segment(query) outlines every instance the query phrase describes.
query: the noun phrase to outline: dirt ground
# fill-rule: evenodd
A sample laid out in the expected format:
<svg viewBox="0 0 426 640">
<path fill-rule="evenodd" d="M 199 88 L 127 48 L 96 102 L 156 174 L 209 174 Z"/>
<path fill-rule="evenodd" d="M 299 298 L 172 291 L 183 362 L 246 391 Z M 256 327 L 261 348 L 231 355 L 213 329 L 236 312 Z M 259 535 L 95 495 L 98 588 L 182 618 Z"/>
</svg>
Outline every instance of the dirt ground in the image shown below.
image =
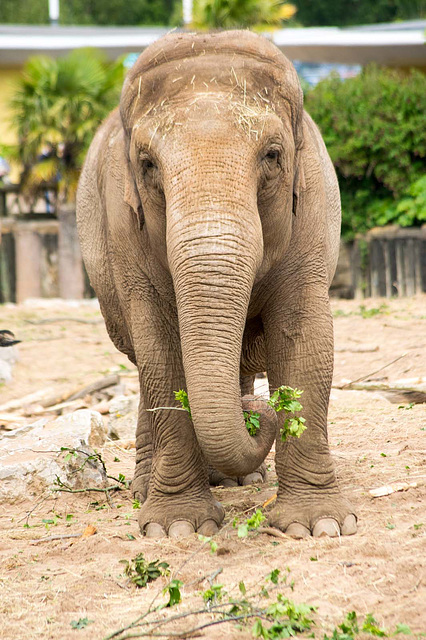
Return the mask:
<svg viewBox="0 0 426 640">
<path fill-rule="evenodd" d="M 295 602 L 316 606 L 314 636 L 322 640 L 353 610 L 361 622 L 369 612 L 391 636 L 398 624 L 409 625 L 414 639 L 426 635 L 426 415 L 425 404 L 393 403 L 378 392 L 336 388 L 359 378 L 381 382 L 426 376 L 426 296 L 400 300 L 367 300 L 363 309 L 358 301 L 334 301 L 336 348 L 334 381 L 329 410 L 329 440 L 342 490 L 353 500 L 360 521 L 357 535 L 349 537 L 296 540 L 286 537 L 277 538 L 255 531 L 240 539 L 231 523 L 237 516 L 241 522 L 276 492 L 272 454 L 268 458 L 271 469 L 266 485 L 213 490 L 226 509 L 225 525 L 215 539 L 219 548 L 213 553 L 196 538 L 154 541 L 139 536 L 136 511 L 129 490 L 113 495 L 113 509 L 103 499 L 103 494 L 40 494 L 23 503 L 0 504 L 0 638 L 5 639 L 104 639 L 145 613 L 156 595 L 156 605 L 166 601 L 162 592 L 167 578 L 161 578 L 140 590 L 126 580 L 120 560 L 133 558 L 142 551 L 147 559 L 168 561 L 173 577 L 182 581 L 182 604 L 153 614 L 159 618 L 203 608 L 202 592 L 209 587 L 215 573 L 221 570 L 215 579 L 233 597 L 240 597 L 238 585 L 242 580 L 254 601 L 268 573 L 277 567 L 288 579 L 277 586 L 268 583 L 272 597 L 279 591 Z M 73 307 L 59 303 L 52 306 L 3 306 L 0 311 L 2 328 L 13 330 L 22 341 L 12 383 L 0 388 L 0 403 L 49 386 L 54 390 L 90 382 L 109 372 L 119 372 L 130 393 L 137 390 L 133 367 L 110 343 L 98 310 L 93 305 Z M 135 451 L 112 443 L 101 451 L 110 473 L 131 478 Z M 243 629 L 230 622 L 200 630 L 199 638 L 251 638 L 252 621 Z M 190 617 L 157 629 L 166 637 L 178 637 L 201 621 Z M 417 483 L 415 487 L 376 499 L 368 490 L 398 482 Z M 50 538 L 81 533 L 88 524 L 96 526 L 97 534 L 84 538 Z M 31 324 L 45 319 L 57 319 L 49 324 Z M 204 613 L 200 620 L 209 622 L 213 616 Z M 144 631 L 148 627 L 137 627 L 129 635 Z"/>
</svg>

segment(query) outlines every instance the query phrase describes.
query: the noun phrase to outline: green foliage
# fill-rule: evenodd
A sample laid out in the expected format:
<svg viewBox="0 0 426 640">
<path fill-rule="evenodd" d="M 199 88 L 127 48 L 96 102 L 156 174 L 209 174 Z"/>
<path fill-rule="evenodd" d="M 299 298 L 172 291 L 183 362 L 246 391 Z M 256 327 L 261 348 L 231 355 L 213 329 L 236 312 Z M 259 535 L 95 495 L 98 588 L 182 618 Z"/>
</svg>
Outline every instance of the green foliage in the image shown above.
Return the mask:
<svg viewBox="0 0 426 640">
<path fill-rule="evenodd" d="M 203 29 L 229 29 L 241 27 L 255 27 L 280 26 L 284 20 L 289 20 L 294 14 L 297 8 L 281 0 L 196 0 L 194 4 L 193 17 L 193 27 Z"/>
<path fill-rule="evenodd" d="M 192 419 L 188 396 L 187 392 L 183 390 L 178 390 L 180 391 L 174 391 L 175 399 L 179 402 L 180 402 L 182 408 L 186 410 L 188 413 L 190 418 Z"/>
<path fill-rule="evenodd" d="M 348 613 L 345 619 L 338 627 L 334 629 L 331 637 L 324 635 L 324 640 L 353 640 L 359 632 L 357 617 L 355 611 L 353 611 Z"/>
<path fill-rule="evenodd" d="M 406 20 L 425 17 L 426 9 L 424 0 L 378 0 L 373 3 L 368 0 L 335 0 L 331 3 L 327 0 L 304 0 L 297 4 L 298 8 L 297 16 L 304 26 L 339 26 L 367 24 L 400 20 Z"/>
<path fill-rule="evenodd" d="M 388 635 L 387 632 L 379 627 L 377 622 L 372 614 L 367 614 L 364 621 L 363 625 L 362 630 L 363 631 L 377 637 L 385 637 Z"/>
<path fill-rule="evenodd" d="M 216 553 L 218 546 L 217 542 L 211 537 L 207 536 L 203 536 L 202 534 L 198 534 L 198 538 L 201 542 L 206 543 L 209 545 L 212 554 Z"/>
<path fill-rule="evenodd" d="M 276 390 L 272 395 L 268 403 L 277 412 L 283 411 L 286 413 L 293 413 L 293 414 L 302 410 L 302 406 L 298 399 L 303 393 L 303 391 L 287 386 L 283 385 Z M 299 438 L 306 429 L 305 419 L 302 417 L 293 416 L 286 419 L 282 428 L 280 431 L 282 441 L 286 440 L 288 436 L 298 437 Z"/>
<path fill-rule="evenodd" d="M 250 412 L 244 411 L 243 413 L 247 430 L 251 436 L 255 436 L 260 428 L 260 413 L 251 411 Z"/>
<path fill-rule="evenodd" d="M 168 25 L 174 3 L 173 0 L 133 0 L 129 2 L 124 0 L 73 0 L 61 3 L 60 24 L 82 24 L 105 25 L 128 25 L 132 26 L 143 25 Z"/>
<path fill-rule="evenodd" d="M 120 560 L 120 563 L 125 565 L 124 571 L 126 576 L 128 576 L 131 582 L 135 584 L 139 588 L 143 588 L 150 582 L 154 581 L 161 576 L 168 575 L 169 571 L 169 566 L 167 562 L 161 562 L 158 560 L 148 563 L 145 559 L 143 553 L 139 553 L 136 557 L 130 560 Z"/>
<path fill-rule="evenodd" d="M 311 613 L 315 611 L 315 607 L 304 604 L 296 604 L 283 596 L 282 594 L 278 594 L 276 601 L 267 608 L 265 614 L 273 623 L 268 627 L 259 619 L 257 619 L 252 629 L 252 633 L 255 638 L 263 638 L 266 640 L 272 640 L 280 638 L 288 638 L 294 636 L 299 633 L 310 630 L 314 620 L 310 618 Z"/>
<path fill-rule="evenodd" d="M 59 24 L 64 25 L 165 25 L 169 24 L 173 6 L 178 3 L 173 0 L 133 0 L 129 2 L 125 0 L 69 0 L 60 2 L 60 9 Z M 29 24 L 45 24 L 49 23 L 48 6 L 48 0 L 2 0 L 0 4 L 0 23 Z"/>
<path fill-rule="evenodd" d="M 359 313 L 361 317 L 365 319 L 384 314 L 389 313 L 389 306 L 384 303 L 378 307 L 368 308 L 364 305 L 360 305 L 359 309 Z"/>
<path fill-rule="evenodd" d="M 77 621 L 71 621 L 70 625 L 74 630 L 78 630 L 83 629 L 90 624 L 91 624 L 95 621 L 89 620 L 89 619 L 85 617 L 86 618 L 81 618 Z"/>
<path fill-rule="evenodd" d="M 425 76 L 421 71 L 413 69 L 404 73 L 395 70 L 369 65 L 359 76 L 343 81 L 335 74 L 322 81 L 306 95 L 305 106 L 319 126 L 338 175 L 342 199 L 342 231 L 347 238 L 376 226 L 393 222 L 405 226 L 420 224 L 426 220 L 426 179 L 424 175 L 424 161 L 426 154 L 426 109 Z"/>
<path fill-rule="evenodd" d="M 376 200 L 372 202 L 369 208 L 370 215 L 375 219 L 375 223 L 380 226 L 388 224 L 396 224 L 403 227 L 414 226 L 417 224 L 426 222 L 426 175 L 409 185 L 408 189 L 404 190 L 400 199 L 396 201 L 390 198 L 382 200 Z"/>
<path fill-rule="evenodd" d="M 395 632 L 394 633 L 395 635 L 400 634 L 409 635 L 413 635 L 409 626 L 403 623 L 398 623 L 396 626 Z"/>
<path fill-rule="evenodd" d="M 221 601 L 224 596 L 226 595 L 226 591 L 223 590 L 224 585 L 220 584 L 212 584 L 209 589 L 203 592 L 203 599 L 206 604 L 214 604 Z"/>
<path fill-rule="evenodd" d="M 251 516 L 242 524 L 238 526 L 238 537 L 243 538 L 247 536 L 249 531 L 255 530 L 255 529 L 259 528 L 266 518 L 265 517 L 260 509 L 257 509 L 255 513 Z M 234 526 L 237 526 L 237 521 L 234 519 Z"/>
<path fill-rule="evenodd" d="M 123 62 L 108 63 L 98 51 L 89 49 L 73 50 L 68 56 L 56 59 L 43 56 L 33 57 L 28 61 L 18 82 L 11 104 L 13 115 L 13 125 L 17 131 L 19 142 L 16 155 L 25 168 L 24 176 L 28 189 L 53 180 L 60 176 L 61 195 L 64 200 L 73 201 L 79 175 L 85 155 L 94 134 L 101 121 L 118 102 L 124 75 Z M 41 159 L 40 154 L 47 147 L 49 156 Z"/>
<path fill-rule="evenodd" d="M 167 608 L 169 608 L 180 603 L 182 599 L 180 589 L 183 585 L 181 581 L 177 579 L 172 579 L 163 591 L 163 594 L 168 594 L 169 598 L 168 602 L 164 606 Z"/>
</svg>

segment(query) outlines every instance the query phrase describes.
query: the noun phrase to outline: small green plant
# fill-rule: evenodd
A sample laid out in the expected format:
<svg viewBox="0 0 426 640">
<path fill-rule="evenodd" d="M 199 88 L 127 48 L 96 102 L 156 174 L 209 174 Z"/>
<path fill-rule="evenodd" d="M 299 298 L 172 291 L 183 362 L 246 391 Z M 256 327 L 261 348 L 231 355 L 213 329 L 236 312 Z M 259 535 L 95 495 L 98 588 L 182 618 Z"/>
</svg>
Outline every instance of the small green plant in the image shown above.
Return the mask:
<svg viewBox="0 0 426 640">
<path fill-rule="evenodd" d="M 216 553 L 218 546 L 217 542 L 211 537 L 205 536 L 198 534 L 198 538 L 200 542 L 207 543 L 209 546 L 212 554 Z"/>
<path fill-rule="evenodd" d="M 202 596 L 205 603 L 209 605 L 210 604 L 215 604 L 221 601 L 224 596 L 226 595 L 226 591 L 223 590 L 224 585 L 220 584 L 212 584 L 209 589 L 203 592 Z"/>
<path fill-rule="evenodd" d="M 410 404 L 404 405 L 400 405 L 399 404 L 398 409 L 403 409 L 408 410 L 412 409 L 415 405 L 415 403 L 413 402 L 408 403 Z"/>
<path fill-rule="evenodd" d="M 359 629 L 356 612 L 353 611 L 348 613 L 345 619 L 338 627 L 334 629 L 331 637 L 324 635 L 324 640 L 353 640 L 359 632 Z"/>
<path fill-rule="evenodd" d="M 77 621 L 71 621 L 70 625 L 74 630 L 78 630 L 83 629 L 94 622 L 95 621 L 90 620 L 87 618 L 81 618 Z"/>
<path fill-rule="evenodd" d="M 243 538 L 247 536 L 249 531 L 259 528 L 266 518 L 265 517 L 260 509 L 257 509 L 255 513 L 251 516 L 242 524 L 238 525 L 238 537 Z M 234 527 L 237 526 L 237 520 L 234 520 Z"/>
<path fill-rule="evenodd" d="M 136 509 L 140 509 L 141 505 L 140 501 L 138 499 L 134 499 L 133 501 L 132 508 L 136 510 Z"/>
<path fill-rule="evenodd" d="M 49 531 L 50 527 L 51 526 L 55 526 L 58 524 L 58 520 L 61 519 L 61 515 L 55 514 L 54 513 L 53 518 L 50 518 L 42 519 L 42 523 L 44 524 L 46 530 Z"/>
<path fill-rule="evenodd" d="M 360 315 L 365 319 L 379 315 L 383 314 L 388 313 L 389 309 L 388 305 L 383 303 L 380 307 L 368 309 L 365 305 L 360 305 L 359 310 Z"/>
<path fill-rule="evenodd" d="M 409 635 L 413 635 L 409 626 L 403 623 L 398 623 L 395 630 L 394 635 L 400 634 Z"/>
<path fill-rule="evenodd" d="M 153 581 L 162 576 L 169 575 L 169 566 L 167 562 L 161 562 L 158 560 L 148 563 L 145 559 L 143 553 L 141 553 L 129 561 L 127 560 L 120 560 L 120 563 L 125 565 L 124 571 L 132 583 L 136 585 L 139 589 L 145 587 L 148 583 Z"/>
<path fill-rule="evenodd" d="M 276 390 L 272 395 L 268 403 L 276 412 L 284 411 L 286 413 L 296 413 L 302 411 L 302 406 L 298 399 L 303 394 L 302 390 L 283 385 Z M 287 437 L 291 436 L 299 438 L 306 429 L 305 418 L 294 416 L 286 419 L 280 432 L 282 441 L 286 441 Z"/>
<path fill-rule="evenodd" d="M 266 580 L 270 580 L 273 584 L 277 585 L 278 583 L 278 579 L 280 574 L 280 570 L 276 568 L 277 569 L 272 570 L 271 573 L 266 576 Z"/>
<path fill-rule="evenodd" d="M 310 616 L 316 609 L 309 605 L 303 604 L 296 604 L 286 598 L 281 594 L 278 594 L 276 601 L 269 606 L 265 612 L 266 616 L 273 622 L 268 628 L 264 625 L 261 619 L 257 619 L 252 629 L 252 633 L 255 638 L 263 638 L 266 640 L 274 640 L 280 638 L 287 638 L 292 637 L 299 633 L 309 631 L 314 623 Z"/>
<path fill-rule="evenodd" d="M 164 606 L 165 608 L 169 608 L 180 603 L 182 599 L 180 590 L 183 584 L 179 579 L 174 579 L 164 588 L 163 593 L 164 595 L 168 594 L 169 598 L 168 602 Z"/>
<path fill-rule="evenodd" d="M 372 614 L 367 614 L 363 624 L 362 631 L 366 632 L 372 635 L 379 637 L 385 637 L 388 635 L 386 630 L 380 628 L 377 622 Z"/>
<path fill-rule="evenodd" d="M 187 392 L 183 390 L 178 390 L 180 391 L 174 391 L 175 399 L 180 403 L 182 408 L 186 410 L 188 413 L 190 418 L 192 419 L 188 396 Z"/>
<path fill-rule="evenodd" d="M 258 412 L 250 411 L 244 411 L 243 413 L 247 430 L 251 436 L 255 436 L 260 429 L 260 415 Z"/>
</svg>

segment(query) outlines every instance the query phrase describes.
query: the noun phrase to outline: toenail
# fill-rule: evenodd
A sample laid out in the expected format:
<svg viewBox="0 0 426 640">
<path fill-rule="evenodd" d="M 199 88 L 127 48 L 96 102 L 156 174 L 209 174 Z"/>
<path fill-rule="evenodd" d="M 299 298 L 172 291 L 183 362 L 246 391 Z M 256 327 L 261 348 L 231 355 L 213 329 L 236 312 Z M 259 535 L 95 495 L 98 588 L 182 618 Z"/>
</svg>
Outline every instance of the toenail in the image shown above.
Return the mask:
<svg viewBox="0 0 426 640">
<path fill-rule="evenodd" d="M 315 537 L 322 537 L 326 536 L 331 537 L 336 537 L 340 535 L 340 529 L 337 521 L 333 518 L 323 518 L 316 523 L 313 529 L 312 535 Z"/>
<path fill-rule="evenodd" d="M 310 532 L 308 528 L 303 525 L 299 523 L 295 522 L 290 524 L 287 528 L 285 532 L 287 536 L 288 535 L 296 539 L 301 539 L 310 536 Z"/>
</svg>

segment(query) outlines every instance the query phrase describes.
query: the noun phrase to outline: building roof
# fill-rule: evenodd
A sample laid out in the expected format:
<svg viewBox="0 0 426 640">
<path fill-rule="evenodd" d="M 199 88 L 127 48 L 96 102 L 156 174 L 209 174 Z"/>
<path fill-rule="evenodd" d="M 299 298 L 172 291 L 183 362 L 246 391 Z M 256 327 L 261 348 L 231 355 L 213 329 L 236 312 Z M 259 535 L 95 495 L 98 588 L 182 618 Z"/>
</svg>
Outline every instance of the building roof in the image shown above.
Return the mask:
<svg viewBox="0 0 426 640">
<path fill-rule="evenodd" d="M 362 64 L 373 61 L 394 66 L 426 66 L 426 52 L 424 30 L 426 21 L 412 21 L 395 25 L 369 25 L 365 27 L 342 29 L 335 27 L 284 29 L 273 32 L 267 35 L 289 58 L 309 62 L 320 62 Z M 76 48 L 91 46 L 103 50 L 110 59 L 114 59 L 123 54 L 141 51 L 170 30 L 165 27 L 107 27 L 25 26 L 0 25 L 0 66 L 19 67 L 30 57 L 37 54 L 46 54 L 56 57 Z"/>
</svg>

